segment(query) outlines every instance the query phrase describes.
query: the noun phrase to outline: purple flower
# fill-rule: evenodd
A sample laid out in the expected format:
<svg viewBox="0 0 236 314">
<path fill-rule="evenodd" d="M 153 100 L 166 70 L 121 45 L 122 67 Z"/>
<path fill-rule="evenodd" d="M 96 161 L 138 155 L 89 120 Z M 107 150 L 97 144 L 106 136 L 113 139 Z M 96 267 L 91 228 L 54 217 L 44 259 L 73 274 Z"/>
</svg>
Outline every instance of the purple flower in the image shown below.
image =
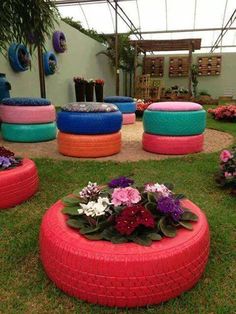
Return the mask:
<svg viewBox="0 0 236 314">
<path fill-rule="evenodd" d="M 1 156 L 0 157 L 0 167 L 2 167 L 4 169 L 9 167 L 10 165 L 11 167 L 12 162 L 11 164 L 11 159 L 7 157 Z"/>
<path fill-rule="evenodd" d="M 111 188 L 116 188 L 120 187 L 123 188 L 131 186 L 134 182 L 133 180 L 123 176 L 121 176 L 119 177 L 114 179 L 109 182 L 108 185 Z"/>
<path fill-rule="evenodd" d="M 172 198 L 174 197 L 161 197 L 158 199 L 157 208 L 161 213 L 168 215 L 170 215 L 174 221 L 179 221 L 181 217 L 181 216 L 184 212 L 180 205 L 180 201 L 177 199 Z"/>
</svg>

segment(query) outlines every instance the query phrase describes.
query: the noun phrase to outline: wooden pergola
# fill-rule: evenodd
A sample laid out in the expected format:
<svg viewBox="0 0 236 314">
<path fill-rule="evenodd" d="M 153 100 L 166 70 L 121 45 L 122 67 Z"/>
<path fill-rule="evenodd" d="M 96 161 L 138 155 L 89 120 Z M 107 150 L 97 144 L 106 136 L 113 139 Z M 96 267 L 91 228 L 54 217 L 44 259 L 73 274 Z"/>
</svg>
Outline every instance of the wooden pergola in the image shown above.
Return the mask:
<svg viewBox="0 0 236 314">
<path fill-rule="evenodd" d="M 136 89 L 137 67 L 137 57 L 138 53 L 142 52 L 146 55 L 147 52 L 164 51 L 175 51 L 188 50 L 189 52 L 189 63 L 188 82 L 188 86 L 189 94 L 191 94 L 191 74 L 192 56 L 192 52 L 201 48 L 201 39 L 197 38 L 199 39 L 188 39 L 166 40 L 132 40 L 130 41 L 131 45 L 135 48 L 135 52 L 134 79 L 134 90 Z"/>
</svg>

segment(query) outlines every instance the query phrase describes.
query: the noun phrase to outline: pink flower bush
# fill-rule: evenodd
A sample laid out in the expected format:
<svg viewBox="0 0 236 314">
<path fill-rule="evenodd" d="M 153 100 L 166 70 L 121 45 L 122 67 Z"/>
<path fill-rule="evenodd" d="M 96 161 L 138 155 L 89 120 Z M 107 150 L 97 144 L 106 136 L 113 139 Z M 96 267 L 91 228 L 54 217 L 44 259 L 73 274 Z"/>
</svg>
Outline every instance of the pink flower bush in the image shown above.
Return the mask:
<svg viewBox="0 0 236 314">
<path fill-rule="evenodd" d="M 113 190 L 112 197 L 112 204 L 114 204 L 114 206 L 126 205 L 129 206 L 132 204 L 136 204 L 137 203 L 141 200 L 141 196 L 138 190 L 134 188 L 130 187 L 125 187 L 127 188 L 116 188 Z"/>
<path fill-rule="evenodd" d="M 233 156 L 230 151 L 226 150 L 223 150 L 220 155 L 220 159 L 222 162 L 226 162 L 230 159 L 234 157 Z"/>
<path fill-rule="evenodd" d="M 145 185 L 145 192 L 147 192 L 156 193 L 160 195 L 158 196 L 167 197 L 171 194 L 171 192 L 164 184 L 160 184 L 156 183 L 155 184 L 151 183 L 149 183 Z"/>
<path fill-rule="evenodd" d="M 208 113 L 212 114 L 213 118 L 217 120 L 221 120 L 236 121 L 236 105 L 232 104 L 229 105 L 219 106 L 218 107 L 214 109 L 210 109 L 209 108 Z"/>
</svg>

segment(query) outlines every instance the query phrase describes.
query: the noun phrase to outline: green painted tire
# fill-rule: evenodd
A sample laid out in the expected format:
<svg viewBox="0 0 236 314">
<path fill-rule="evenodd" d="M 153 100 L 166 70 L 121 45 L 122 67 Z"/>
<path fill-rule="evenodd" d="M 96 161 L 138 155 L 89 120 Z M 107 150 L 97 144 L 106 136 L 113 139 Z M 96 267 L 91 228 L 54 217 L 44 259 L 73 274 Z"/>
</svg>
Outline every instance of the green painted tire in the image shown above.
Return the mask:
<svg viewBox="0 0 236 314">
<path fill-rule="evenodd" d="M 160 111 L 156 111 L 144 110 L 143 121 L 144 130 L 146 133 L 162 135 L 170 135 L 177 136 L 194 135 L 201 134 L 204 132 L 206 125 L 206 114 L 205 110 L 193 111 L 182 111 L 178 112 L 170 111 L 172 112 Z"/>
<path fill-rule="evenodd" d="M 52 140 L 56 138 L 56 131 L 57 131 L 55 122 L 51 122 L 53 123 L 37 124 L 14 124 L 2 123 L 2 135 L 5 140 L 15 142 L 40 142 Z"/>
</svg>

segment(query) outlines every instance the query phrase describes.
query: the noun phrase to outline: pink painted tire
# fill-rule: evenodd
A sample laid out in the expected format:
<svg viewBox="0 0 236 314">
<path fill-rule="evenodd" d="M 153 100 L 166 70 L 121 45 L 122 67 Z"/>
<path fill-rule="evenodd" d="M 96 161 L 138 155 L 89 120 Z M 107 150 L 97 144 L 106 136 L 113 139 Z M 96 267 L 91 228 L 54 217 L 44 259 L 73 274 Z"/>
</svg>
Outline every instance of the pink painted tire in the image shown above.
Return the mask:
<svg viewBox="0 0 236 314">
<path fill-rule="evenodd" d="M 134 124 L 136 120 L 136 116 L 135 113 L 125 113 L 127 114 L 122 114 L 123 121 L 122 123 L 123 125 L 130 124 Z"/>
<path fill-rule="evenodd" d="M 55 108 L 53 105 L 43 106 L 14 106 L 0 105 L 0 115 L 3 122 L 17 124 L 36 124 L 47 123 L 52 122 L 56 120 L 56 113 Z"/>
<path fill-rule="evenodd" d="M 38 176 L 37 169 L 33 161 L 29 159 L 23 159 L 23 163 L 21 166 L 8 170 L 0 171 L 0 209 L 4 209 L 8 208 L 13 207 L 25 201 L 35 194 L 38 190 L 39 180 Z"/>
<path fill-rule="evenodd" d="M 65 222 L 66 218 L 61 212 L 63 204 L 59 201 L 49 208 L 43 218 L 40 231 L 40 257 L 45 270 L 48 276 L 61 290 L 70 295 L 89 302 L 114 307 L 134 307 L 161 303 L 175 297 L 192 288 L 197 282 L 203 273 L 208 259 L 210 242 L 208 224 L 205 216 L 198 207 L 186 199 L 183 205 L 198 214 L 199 221 L 195 223 L 193 231 L 189 231 L 185 229 L 178 230 L 176 238 L 164 238 L 159 242 L 155 242 L 149 247 L 144 247 L 133 243 L 115 244 L 105 241 L 88 241 L 76 231 L 68 227 Z"/>
<path fill-rule="evenodd" d="M 144 150 L 150 152 L 158 154 L 177 155 L 182 155 L 195 153 L 203 151 L 204 138 L 204 134 L 189 136 L 165 136 L 150 134 L 144 132 L 142 142 Z"/>
</svg>

